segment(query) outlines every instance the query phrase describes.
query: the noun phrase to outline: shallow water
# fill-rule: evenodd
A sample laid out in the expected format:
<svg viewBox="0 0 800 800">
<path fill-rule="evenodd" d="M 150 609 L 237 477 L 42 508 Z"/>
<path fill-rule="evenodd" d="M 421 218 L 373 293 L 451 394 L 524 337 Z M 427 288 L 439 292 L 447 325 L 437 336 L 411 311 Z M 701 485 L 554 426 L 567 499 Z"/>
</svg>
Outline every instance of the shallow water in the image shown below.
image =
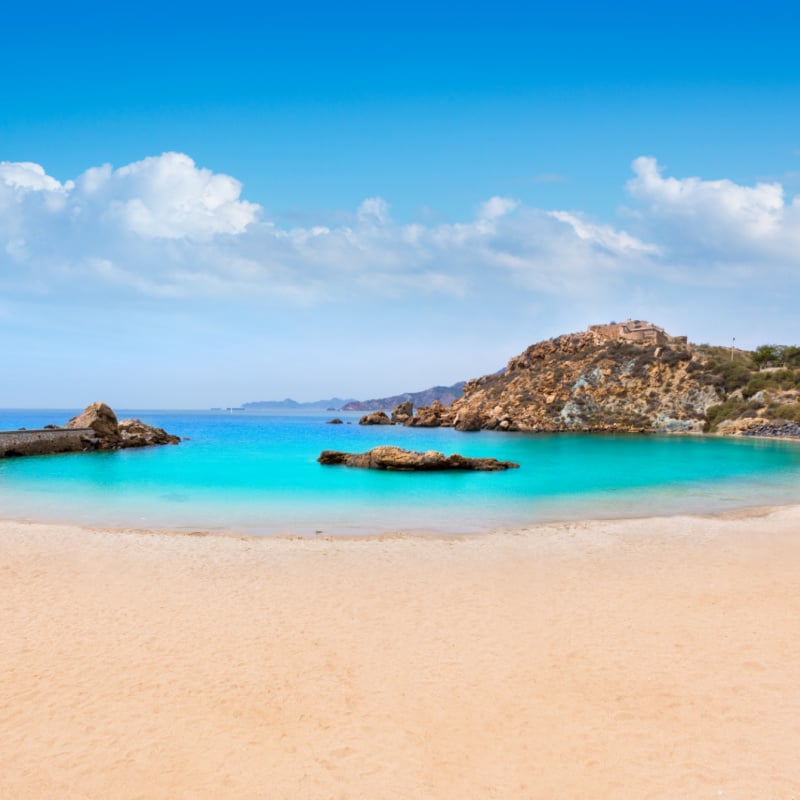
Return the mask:
<svg viewBox="0 0 800 800">
<path fill-rule="evenodd" d="M 630 435 L 461 433 L 448 429 L 357 426 L 358 415 L 338 415 L 353 424 L 325 425 L 332 413 L 310 415 L 233 412 L 121 411 L 118 416 L 135 416 L 190 440 L 174 447 L 0 460 L 0 514 L 1 518 L 75 522 L 87 524 L 313 535 L 318 532 L 363 534 L 390 531 L 473 532 L 554 520 L 716 511 L 751 506 L 796 502 L 800 478 L 800 444 L 765 440 Z M 498 473 L 392 473 L 319 466 L 315 461 L 322 449 L 362 451 L 381 444 L 519 461 L 521 469 Z M 65 423 L 77 410 L 39 411 L 0 411 L 0 430 Z"/>
</svg>

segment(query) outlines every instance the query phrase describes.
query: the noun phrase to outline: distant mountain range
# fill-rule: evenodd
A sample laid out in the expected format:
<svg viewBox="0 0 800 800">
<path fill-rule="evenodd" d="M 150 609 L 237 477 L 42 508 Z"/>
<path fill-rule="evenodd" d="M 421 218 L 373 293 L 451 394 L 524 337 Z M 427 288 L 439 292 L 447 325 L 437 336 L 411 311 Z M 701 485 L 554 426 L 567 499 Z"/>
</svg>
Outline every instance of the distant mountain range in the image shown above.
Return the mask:
<svg viewBox="0 0 800 800">
<path fill-rule="evenodd" d="M 436 386 L 419 392 L 405 393 L 393 396 L 360 401 L 350 401 L 343 405 L 341 410 L 348 411 L 360 411 L 391 410 L 401 403 L 411 401 L 415 407 L 424 406 L 429 406 L 434 402 L 438 402 L 443 406 L 448 407 L 456 400 L 462 396 L 465 380 L 449 386 Z"/>
<path fill-rule="evenodd" d="M 310 402 L 299 402 L 289 398 L 282 400 L 267 400 L 244 403 L 242 408 L 250 410 L 272 410 L 311 409 L 355 411 L 391 410 L 403 402 L 410 401 L 416 406 L 428 406 L 435 401 L 446 407 L 462 396 L 465 382 L 461 381 L 451 386 L 437 386 L 418 392 L 405 393 L 393 396 L 368 400 L 344 399 L 337 397 Z"/>
<path fill-rule="evenodd" d="M 344 406 L 352 402 L 358 402 L 351 399 L 346 399 L 336 397 L 332 398 L 309 402 L 299 402 L 289 398 L 282 400 L 269 400 L 249 402 L 243 404 L 242 408 L 255 410 L 264 409 L 308 409 L 339 410 Z"/>
</svg>

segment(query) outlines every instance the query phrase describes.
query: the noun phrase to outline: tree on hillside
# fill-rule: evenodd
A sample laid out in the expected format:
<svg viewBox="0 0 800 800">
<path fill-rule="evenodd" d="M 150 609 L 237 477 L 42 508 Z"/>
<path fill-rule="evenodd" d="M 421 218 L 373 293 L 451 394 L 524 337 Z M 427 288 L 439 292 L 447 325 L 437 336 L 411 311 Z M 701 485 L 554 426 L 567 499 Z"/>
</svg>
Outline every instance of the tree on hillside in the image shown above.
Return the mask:
<svg viewBox="0 0 800 800">
<path fill-rule="evenodd" d="M 753 354 L 752 359 L 755 364 L 760 368 L 775 366 L 783 362 L 783 353 L 785 349 L 783 345 L 765 344 L 758 347 Z"/>
</svg>

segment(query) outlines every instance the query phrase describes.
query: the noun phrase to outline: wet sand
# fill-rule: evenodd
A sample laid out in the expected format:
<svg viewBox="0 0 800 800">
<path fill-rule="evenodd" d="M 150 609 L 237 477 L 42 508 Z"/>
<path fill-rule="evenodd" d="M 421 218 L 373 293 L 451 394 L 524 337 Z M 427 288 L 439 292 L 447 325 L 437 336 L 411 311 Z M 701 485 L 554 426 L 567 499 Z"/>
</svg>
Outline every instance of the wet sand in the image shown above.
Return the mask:
<svg viewBox="0 0 800 800">
<path fill-rule="evenodd" d="M 464 538 L 386 536 L 372 539 L 276 539 L 102 530 L 8 522 L 0 524 L 0 791 L 3 800 L 288 798 L 292 800 L 448 798 L 800 798 L 800 506 L 717 517 L 684 517 L 561 524 Z"/>
</svg>

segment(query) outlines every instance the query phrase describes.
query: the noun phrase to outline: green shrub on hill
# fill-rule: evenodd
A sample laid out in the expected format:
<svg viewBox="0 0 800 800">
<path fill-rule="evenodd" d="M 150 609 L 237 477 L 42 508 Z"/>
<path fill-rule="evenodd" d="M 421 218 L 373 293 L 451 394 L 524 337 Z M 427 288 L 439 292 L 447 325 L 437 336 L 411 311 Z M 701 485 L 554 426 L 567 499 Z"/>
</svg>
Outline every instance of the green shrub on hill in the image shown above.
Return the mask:
<svg viewBox="0 0 800 800">
<path fill-rule="evenodd" d="M 800 422 L 800 403 L 778 405 L 779 406 L 774 410 L 773 415 L 775 418 L 787 420 L 795 422 Z"/>
<path fill-rule="evenodd" d="M 746 411 L 749 410 L 749 404 L 745 401 L 733 399 L 710 407 L 706 410 L 707 422 L 707 430 L 714 432 L 720 423 L 726 420 L 733 420 L 741 418 Z"/>
<path fill-rule="evenodd" d="M 789 368 L 785 368 L 776 371 L 760 372 L 755 373 L 749 380 L 743 390 L 743 396 L 748 399 L 760 391 L 768 389 L 786 390 L 800 387 L 800 372 Z"/>
</svg>

